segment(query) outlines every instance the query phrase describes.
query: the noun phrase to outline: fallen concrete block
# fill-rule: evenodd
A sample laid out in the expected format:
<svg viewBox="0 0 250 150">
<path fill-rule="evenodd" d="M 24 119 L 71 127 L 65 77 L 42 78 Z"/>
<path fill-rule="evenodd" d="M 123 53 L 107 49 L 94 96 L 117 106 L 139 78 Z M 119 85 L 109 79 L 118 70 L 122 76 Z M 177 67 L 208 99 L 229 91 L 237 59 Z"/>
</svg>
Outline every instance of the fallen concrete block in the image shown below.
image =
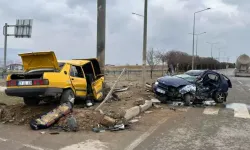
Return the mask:
<svg viewBox="0 0 250 150">
<path fill-rule="evenodd" d="M 116 124 L 116 120 L 108 116 L 104 116 L 101 122 L 102 125 L 108 127 L 114 126 Z"/>
<path fill-rule="evenodd" d="M 157 99 L 151 99 L 152 103 L 157 103 L 157 104 L 162 102 Z"/>
<path fill-rule="evenodd" d="M 139 99 L 135 101 L 134 104 L 135 106 L 144 105 L 145 104 L 145 100 L 143 99 Z"/>
<path fill-rule="evenodd" d="M 139 108 L 140 106 L 140 112 L 144 112 L 145 111 L 151 107 L 152 107 L 152 103 L 153 105 L 152 101 L 150 101 L 146 100 L 144 105 L 140 105 Z"/>
<path fill-rule="evenodd" d="M 124 117 L 126 120 L 129 120 L 136 116 L 140 113 L 140 107 L 138 106 L 134 106 L 136 107 L 133 107 L 129 109 L 127 109 Z"/>
</svg>

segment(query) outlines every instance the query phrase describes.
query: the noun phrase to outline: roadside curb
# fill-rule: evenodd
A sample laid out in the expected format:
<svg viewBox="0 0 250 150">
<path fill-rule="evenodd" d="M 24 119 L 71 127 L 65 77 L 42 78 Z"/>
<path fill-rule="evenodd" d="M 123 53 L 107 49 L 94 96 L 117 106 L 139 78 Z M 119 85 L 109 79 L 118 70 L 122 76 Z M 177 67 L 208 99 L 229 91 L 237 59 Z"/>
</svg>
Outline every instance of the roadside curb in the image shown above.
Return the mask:
<svg viewBox="0 0 250 150">
<path fill-rule="evenodd" d="M 141 113 L 145 111 L 153 106 L 153 102 L 151 100 L 147 100 L 146 99 L 145 104 L 137 106 L 132 107 L 128 109 L 125 111 L 125 115 L 124 117 L 126 121 L 129 121 L 130 120 Z"/>
</svg>

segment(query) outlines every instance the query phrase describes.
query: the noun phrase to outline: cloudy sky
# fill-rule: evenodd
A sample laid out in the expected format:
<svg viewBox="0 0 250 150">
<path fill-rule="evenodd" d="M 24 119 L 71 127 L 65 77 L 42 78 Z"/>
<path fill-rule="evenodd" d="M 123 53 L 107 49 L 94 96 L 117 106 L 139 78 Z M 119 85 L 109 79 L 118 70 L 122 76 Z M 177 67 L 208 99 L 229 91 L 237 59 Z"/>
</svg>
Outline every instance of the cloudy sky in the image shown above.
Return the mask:
<svg viewBox="0 0 250 150">
<path fill-rule="evenodd" d="M 234 61 L 239 54 L 244 53 L 250 54 L 249 44 L 250 34 L 250 4 L 249 0 L 149 0 L 148 13 L 148 48 L 154 48 L 162 51 L 166 51 L 174 49 L 183 51 L 191 54 L 192 50 L 192 35 L 188 34 L 192 32 L 193 18 L 193 12 L 210 7 L 213 9 L 197 14 L 196 19 L 196 33 L 206 32 L 208 33 L 199 36 L 198 50 L 198 54 L 202 56 L 210 56 L 210 45 L 205 42 L 221 42 L 216 46 L 225 51 L 220 55 L 230 57 L 230 61 Z M 0 0 L 0 24 L 3 26 L 5 22 L 11 24 L 15 24 L 16 19 L 34 19 L 32 37 L 31 39 L 16 39 L 12 37 L 8 37 L 8 48 L 12 48 L 8 50 L 8 58 L 15 59 L 18 53 L 34 51 L 52 50 L 56 52 L 58 59 L 85 58 L 96 56 L 96 14 L 97 0 Z M 142 54 L 143 18 L 130 13 L 135 12 L 143 15 L 144 0 L 107 0 L 106 29 L 106 63 L 111 64 L 141 64 Z M 0 35 L 0 58 L 2 58 L 3 50 L 2 51 L 4 37 Z M 218 51 L 215 47 L 213 51 L 214 57 L 218 57 Z M 9 28 L 10 33 L 14 29 Z"/>
</svg>

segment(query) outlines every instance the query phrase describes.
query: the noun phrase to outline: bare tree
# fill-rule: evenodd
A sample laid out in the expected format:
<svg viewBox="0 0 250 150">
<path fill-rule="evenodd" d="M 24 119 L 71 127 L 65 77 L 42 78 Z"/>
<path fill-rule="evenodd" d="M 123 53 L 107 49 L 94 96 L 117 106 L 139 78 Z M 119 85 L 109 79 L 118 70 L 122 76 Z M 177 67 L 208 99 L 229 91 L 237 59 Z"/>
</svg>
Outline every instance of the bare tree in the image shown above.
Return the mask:
<svg viewBox="0 0 250 150">
<path fill-rule="evenodd" d="M 152 80 L 152 76 L 154 75 L 152 75 L 155 68 L 158 64 L 159 64 L 160 60 L 157 56 L 158 52 L 156 51 L 152 48 L 152 49 L 147 52 L 147 62 L 150 68 L 150 75 Z"/>
<path fill-rule="evenodd" d="M 167 60 L 167 53 L 166 52 L 158 51 L 156 55 L 156 56 L 159 60 L 160 62 L 161 60 L 162 72 L 162 77 L 164 74 L 164 67 Z"/>
</svg>

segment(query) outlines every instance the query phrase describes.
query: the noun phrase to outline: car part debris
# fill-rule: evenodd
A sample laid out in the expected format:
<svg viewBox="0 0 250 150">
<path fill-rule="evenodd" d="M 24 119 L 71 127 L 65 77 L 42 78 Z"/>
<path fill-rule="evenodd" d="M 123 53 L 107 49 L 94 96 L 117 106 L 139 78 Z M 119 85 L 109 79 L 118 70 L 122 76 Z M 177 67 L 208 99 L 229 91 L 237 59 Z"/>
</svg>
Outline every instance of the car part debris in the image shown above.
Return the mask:
<svg viewBox="0 0 250 150">
<path fill-rule="evenodd" d="M 72 104 L 69 102 L 68 102 L 60 105 L 56 108 L 49 112 L 45 114 L 40 116 L 40 117 L 36 119 L 32 119 L 30 122 L 30 127 L 34 130 L 45 129 L 51 126 L 55 123 L 62 117 L 68 114 L 72 111 Z"/>
<path fill-rule="evenodd" d="M 124 130 L 125 129 L 125 125 L 123 124 L 118 124 L 112 127 L 107 128 L 111 131 L 115 131 Z"/>
<path fill-rule="evenodd" d="M 120 79 L 121 77 L 124 73 L 126 69 L 124 68 L 120 75 L 117 79 L 113 85 L 111 89 L 103 101 L 95 110 L 101 109 L 99 108 L 109 99 L 111 94 L 112 94 L 115 87 L 117 83 Z"/>
</svg>

